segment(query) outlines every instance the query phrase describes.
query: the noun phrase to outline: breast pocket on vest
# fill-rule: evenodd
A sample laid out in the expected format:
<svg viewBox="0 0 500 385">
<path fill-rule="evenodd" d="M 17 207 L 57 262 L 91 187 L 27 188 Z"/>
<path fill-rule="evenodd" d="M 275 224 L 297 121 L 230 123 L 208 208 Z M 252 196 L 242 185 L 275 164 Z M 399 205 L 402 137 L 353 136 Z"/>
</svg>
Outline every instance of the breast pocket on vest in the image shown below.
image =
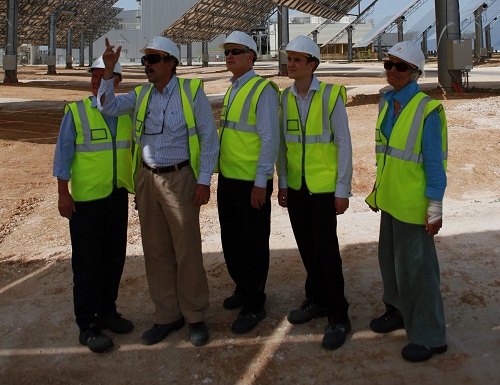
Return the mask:
<svg viewBox="0 0 500 385">
<path fill-rule="evenodd" d="M 98 128 L 94 129 L 91 129 L 91 140 L 93 141 L 104 140 L 108 139 L 108 130 L 105 128 Z"/>
</svg>

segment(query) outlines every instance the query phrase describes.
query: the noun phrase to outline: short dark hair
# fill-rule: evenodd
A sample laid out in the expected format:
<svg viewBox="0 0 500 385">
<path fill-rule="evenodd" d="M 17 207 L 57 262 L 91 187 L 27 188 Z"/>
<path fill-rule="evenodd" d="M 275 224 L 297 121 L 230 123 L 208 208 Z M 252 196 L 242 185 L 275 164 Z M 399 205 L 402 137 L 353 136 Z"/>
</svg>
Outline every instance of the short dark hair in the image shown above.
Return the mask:
<svg viewBox="0 0 500 385">
<path fill-rule="evenodd" d="M 312 56 L 307 56 L 306 59 L 307 59 L 307 63 L 313 62 L 314 60 L 315 64 L 315 67 L 313 71 L 314 72 L 319 65 L 319 60 L 316 58 Z"/>
</svg>

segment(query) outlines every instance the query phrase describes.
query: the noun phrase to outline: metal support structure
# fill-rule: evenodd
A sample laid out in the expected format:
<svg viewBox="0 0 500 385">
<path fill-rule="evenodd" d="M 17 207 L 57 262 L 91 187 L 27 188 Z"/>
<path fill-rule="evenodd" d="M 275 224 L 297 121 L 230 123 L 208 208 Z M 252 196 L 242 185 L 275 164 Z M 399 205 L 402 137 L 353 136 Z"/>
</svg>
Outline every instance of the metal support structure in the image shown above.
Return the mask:
<svg viewBox="0 0 500 385">
<path fill-rule="evenodd" d="M 84 53 L 85 43 L 85 33 L 82 31 L 80 34 L 80 40 L 79 59 L 79 66 L 81 67 L 85 66 L 85 57 Z"/>
<path fill-rule="evenodd" d="M 481 48 L 483 48 L 483 33 L 482 16 L 483 10 L 487 8 L 486 2 L 474 11 L 475 29 L 474 49 L 474 53 L 476 57 L 481 58 Z"/>
<path fill-rule="evenodd" d="M 318 34 L 319 34 L 318 30 L 315 30 L 311 32 L 312 36 L 312 40 L 316 43 L 317 43 Z"/>
<path fill-rule="evenodd" d="M 56 20 L 58 14 L 71 14 L 75 16 L 77 15 L 77 11 L 62 10 L 58 9 L 53 12 L 49 15 L 49 38 L 48 51 L 47 64 L 48 68 L 47 75 L 56 75 Z"/>
<path fill-rule="evenodd" d="M 278 24 L 278 31 L 279 51 L 278 55 L 279 61 L 279 65 L 278 74 L 284 76 L 288 76 L 287 63 L 287 54 L 280 51 L 285 49 L 289 41 L 289 12 L 288 8 L 282 6 L 278 6 L 278 18 L 277 16 Z"/>
<path fill-rule="evenodd" d="M 208 67 L 209 59 L 208 46 L 208 42 L 202 42 L 202 67 Z"/>
<path fill-rule="evenodd" d="M 193 60 L 192 47 L 192 43 L 188 43 L 187 46 L 187 58 L 186 63 L 188 66 L 192 66 Z"/>
<path fill-rule="evenodd" d="M 48 68 L 47 73 L 49 75 L 56 75 L 56 13 L 54 12 L 49 15 L 49 40 L 48 49 L 47 64 Z"/>
<path fill-rule="evenodd" d="M 485 35 L 485 44 L 487 51 L 487 57 L 490 58 L 492 57 L 492 51 L 493 49 L 491 43 L 491 32 L 490 25 L 489 25 L 484 28 Z"/>
<path fill-rule="evenodd" d="M 428 30 L 426 29 L 422 34 L 422 38 L 421 47 L 422 51 L 424 54 L 425 59 L 428 59 L 428 55 L 427 40 Z"/>
<path fill-rule="evenodd" d="M 436 22 L 436 30 L 438 53 L 438 82 L 443 89 L 448 92 L 454 92 L 453 83 L 457 83 L 461 84 L 461 70 L 448 70 L 447 55 L 447 40 L 460 40 L 460 25 L 459 0 L 435 0 Z"/>
<path fill-rule="evenodd" d="M 350 25 L 347 29 L 348 39 L 348 43 L 347 47 L 348 51 L 348 62 L 351 63 L 353 62 L 353 45 L 352 41 L 353 31 L 354 28 L 351 26 Z"/>
<path fill-rule="evenodd" d="M 69 27 L 67 34 L 66 51 L 66 69 L 71 69 L 73 68 L 72 63 L 72 27 Z"/>
<path fill-rule="evenodd" d="M 91 67 L 94 60 L 93 55 L 93 34 L 94 30 L 92 29 L 87 29 L 89 42 L 89 54 L 88 56 L 89 60 L 88 64 L 90 68 Z"/>
<path fill-rule="evenodd" d="M 379 35 L 377 41 L 377 48 L 378 46 L 377 53 L 377 57 L 378 61 L 382 61 L 383 57 L 382 52 L 382 35 Z"/>
<path fill-rule="evenodd" d="M 5 54 L 3 58 L 3 67 L 5 74 L 3 82 L 6 83 L 18 83 L 17 72 L 17 51 L 18 21 L 19 7 L 18 0 L 7 0 L 6 9 L 6 37 L 5 48 L 6 46 Z"/>
<path fill-rule="evenodd" d="M 402 42 L 404 39 L 404 35 L 403 30 L 404 28 L 403 23 L 404 25 L 405 16 L 400 16 L 397 20 L 398 41 L 398 42 Z"/>
</svg>

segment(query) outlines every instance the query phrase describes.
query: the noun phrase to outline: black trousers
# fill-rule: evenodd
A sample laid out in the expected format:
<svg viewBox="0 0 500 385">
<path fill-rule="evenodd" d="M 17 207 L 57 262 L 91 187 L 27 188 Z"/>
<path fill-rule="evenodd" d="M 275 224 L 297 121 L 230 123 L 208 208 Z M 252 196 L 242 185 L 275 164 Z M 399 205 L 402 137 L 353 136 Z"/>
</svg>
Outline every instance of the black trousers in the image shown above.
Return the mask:
<svg viewBox="0 0 500 385">
<path fill-rule="evenodd" d="M 76 209 L 69 223 L 72 246 L 72 256 L 74 309 L 77 325 L 82 329 L 88 328 L 91 323 L 95 323 L 99 317 L 107 317 L 117 314 L 116 305 L 118 290 L 125 261 L 126 251 L 128 216 L 128 193 L 126 189 L 117 189 L 109 196 L 103 199 L 89 202 L 75 202 Z"/>
<path fill-rule="evenodd" d="M 258 312 L 263 309 L 266 297 L 265 288 L 269 267 L 269 245 L 271 214 L 271 204 L 270 199 L 273 188 L 272 180 L 268 181 L 266 189 L 266 204 L 260 209 L 256 209 L 251 206 L 251 192 L 255 182 L 228 179 L 219 173 L 217 195 L 222 247 L 228 271 L 236 285 L 235 292 L 242 294 L 248 303 L 243 307 L 242 312 Z"/>
<path fill-rule="evenodd" d="M 307 273 L 305 287 L 306 297 L 318 305 L 329 309 L 329 323 L 342 323 L 348 320 L 348 303 L 344 295 L 344 281 L 342 269 L 342 263 L 336 229 L 337 223 L 334 193 L 310 194 L 304 181 L 301 190 L 288 189 L 288 199 L 287 204 L 292 227 L 302 260 Z"/>
</svg>

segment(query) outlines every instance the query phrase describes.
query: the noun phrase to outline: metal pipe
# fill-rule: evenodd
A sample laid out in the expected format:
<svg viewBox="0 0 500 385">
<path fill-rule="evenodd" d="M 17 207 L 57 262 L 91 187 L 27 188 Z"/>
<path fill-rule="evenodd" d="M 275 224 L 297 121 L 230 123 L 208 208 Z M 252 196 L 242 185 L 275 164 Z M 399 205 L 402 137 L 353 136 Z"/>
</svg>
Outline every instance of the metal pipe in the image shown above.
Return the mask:
<svg viewBox="0 0 500 385">
<path fill-rule="evenodd" d="M 18 83 L 17 72 L 17 48 L 18 42 L 17 38 L 18 34 L 18 17 L 19 9 L 18 0 L 7 0 L 6 9 L 6 50 L 3 59 L 3 66 L 5 74 L 3 82 L 6 83 Z"/>
<path fill-rule="evenodd" d="M 69 27 L 67 34 L 66 55 L 66 69 L 72 69 L 72 27 Z"/>
<path fill-rule="evenodd" d="M 438 53 L 438 82 L 445 91 L 453 92 L 453 83 L 456 83 L 460 79 L 461 82 L 461 70 L 448 70 L 447 55 L 447 40 L 460 40 L 460 28 L 459 5 L 459 0 L 448 0 L 444 1 L 440 0 L 435 0 L 436 22 L 436 30 Z"/>
</svg>

